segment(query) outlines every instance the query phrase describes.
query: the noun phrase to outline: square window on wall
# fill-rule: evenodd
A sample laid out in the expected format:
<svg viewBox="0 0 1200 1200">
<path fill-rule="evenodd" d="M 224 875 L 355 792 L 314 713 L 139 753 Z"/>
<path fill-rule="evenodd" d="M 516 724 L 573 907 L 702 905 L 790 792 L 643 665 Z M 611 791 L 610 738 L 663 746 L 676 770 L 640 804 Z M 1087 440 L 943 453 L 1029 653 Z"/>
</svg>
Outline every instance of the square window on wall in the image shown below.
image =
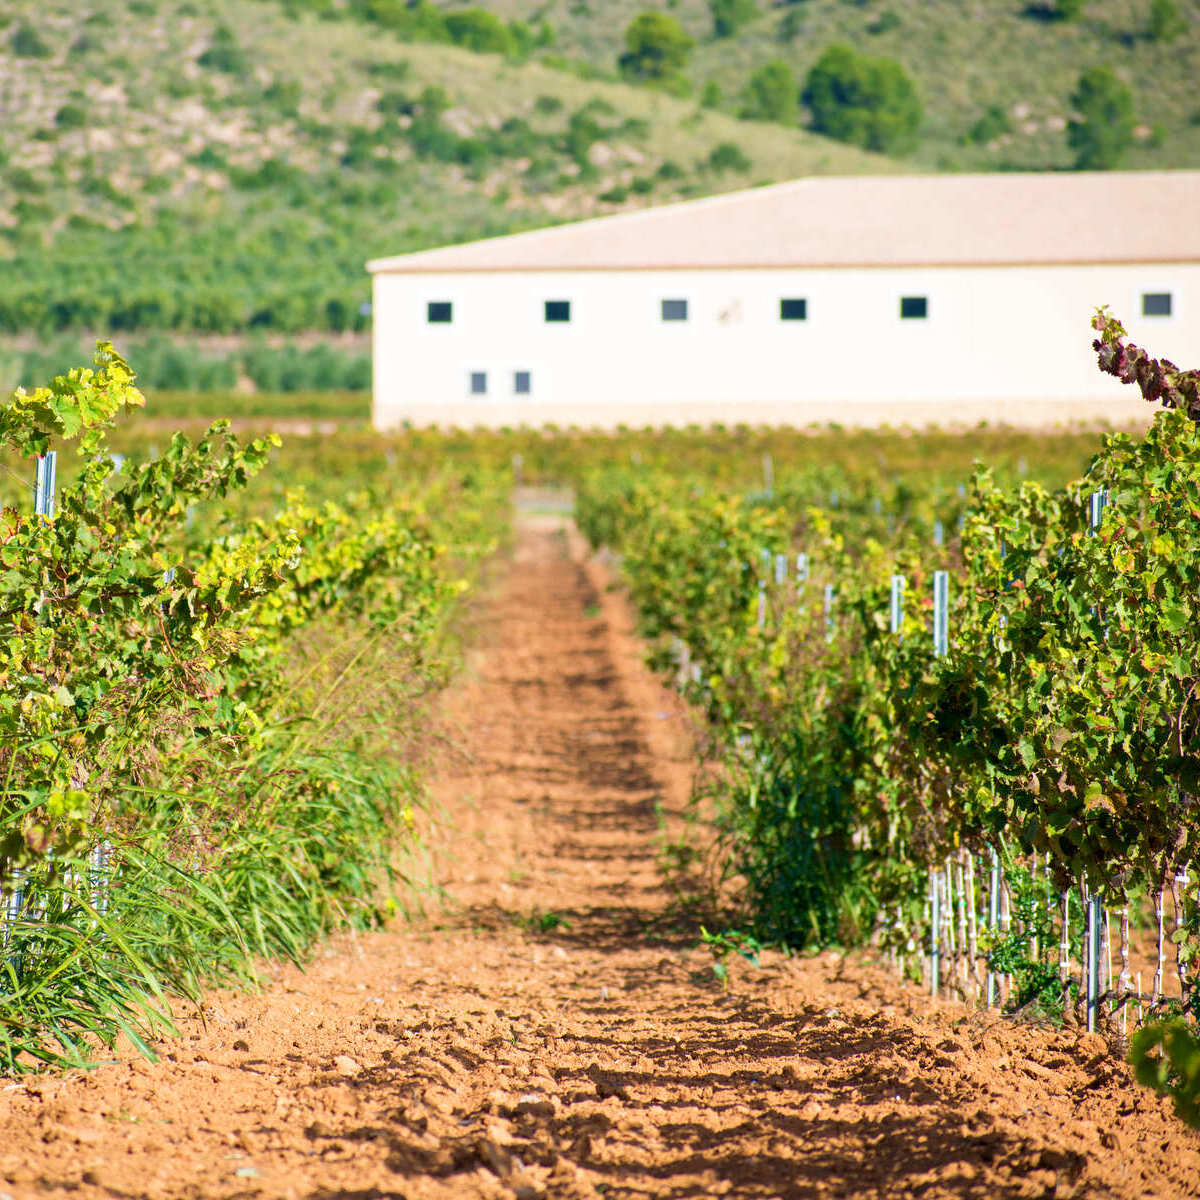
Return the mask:
<svg viewBox="0 0 1200 1200">
<path fill-rule="evenodd" d="M 928 299 L 924 296 L 903 296 L 900 301 L 900 318 L 905 319 L 926 319 L 928 315 Z"/>
<path fill-rule="evenodd" d="M 433 324 L 452 323 L 453 317 L 453 307 L 452 302 L 444 301 L 434 301 L 427 304 L 427 322 Z"/>
<path fill-rule="evenodd" d="M 518 395 L 527 395 L 531 393 L 531 372 L 527 370 L 519 370 L 514 373 L 514 393 Z"/>
<path fill-rule="evenodd" d="M 470 394 L 475 395 L 486 395 L 487 391 L 487 373 L 480 371 L 478 372 L 471 372 L 469 378 L 469 386 Z"/>
<path fill-rule="evenodd" d="M 684 322 L 688 320 L 688 301 L 684 299 L 662 299 L 661 304 L 661 319 L 665 322 Z"/>
<path fill-rule="evenodd" d="M 807 319 L 807 301 L 803 298 L 785 298 L 780 300 L 780 319 L 784 321 L 803 321 Z"/>
<path fill-rule="evenodd" d="M 544 315 L 546 323 L 569 323 L 571 319 L 571 302 L 567 300 L 546 300 L 544 306 Z"/>
<path fill-rule="evenodd" d="M 1172 315 L 1172 294 L 1167 292 L 1142 293 L 1141 301 L 1142 315 L 1148 317 L 1168 317 Z"/>
</svg>

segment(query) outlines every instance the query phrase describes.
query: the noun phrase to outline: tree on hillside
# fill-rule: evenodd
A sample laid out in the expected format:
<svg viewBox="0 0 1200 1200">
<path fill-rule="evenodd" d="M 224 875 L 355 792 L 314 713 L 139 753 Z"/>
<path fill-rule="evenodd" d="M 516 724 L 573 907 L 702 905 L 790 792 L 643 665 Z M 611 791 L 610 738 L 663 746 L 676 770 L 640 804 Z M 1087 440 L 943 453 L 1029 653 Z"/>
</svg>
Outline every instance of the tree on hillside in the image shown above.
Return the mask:
<svg viewBox="0 0 1200 1200">
<path fill-rule="evenodd" d="M 1134 104 L 1131 90 L 1106 66 L 1096 66 L 1083 72 L 1069 101 L 1076 114 L 1068 125 L 1068 143 L 1076 153 L 1076 168 L 1083 170 L 1106 170 L 1116 167 L 1132 141 L 1134 122 Z"/>
<path fill-rule="evenodd" d="M 446 13 L 444 19 L 449 38 L 454 43 L 477 52 L 511 54 L 517 48 L 513 32 L 493 13 L 481 8 L 470 8 Z"/>
<path fill-rule="evenodd" d="M 1055 0 L 1054 15 L 1058 20 L 1067 21 L 1074 21 L 1082 15 L 1086 0 Z"/>
<path fill-rule="evenodd" d="M 713 20 L 714 38 L 724 38 L 733 36 L 741 26 L 754 19 L 758 14 L 756 0 L 709 0 L 709 7 Z"/>
<path fill-rule="evenodd" d="M 12 52 L 15 56 L 38 58 L 46 58 L 51 57 L 53 51 L 30 24 L 21 24 L 12 34 L 9 45 Z"/>
<path fill-rule="evenodd" d="M 901 65 L 894 60 L 863 55 L 846 45 L 832 45 L 823 52 L 808 74 L 801 98 L 810 111 L 812 129 L 822 134 L 866 149 L 894 155 L 911 152 L 916 147 L 923 116 L 923 108 L 914 84 Z"/>
<path fill-rule="evenodd" d="M 1158 42 L 1170 41 L 1187 30 L 1187 23 L 1181 12 L 1176 0 L 1152 0 L 1147 33 L 1151 40 Z"/>
<path fill-rule="evenodd" d="M 751 74 L 745 89 L 743 107 L 740 115 L 747 118 L 791 123 L 796 119 L 797 101 L 797 86 L 791 67 L 781 59 L 772 59 Z"/>
<path fill-rule="evenodd" d="M 626 53 L 620 56 L 618 63 L 621 73 L 630 79 L 642 81 L 666 81 L 678 76 L 687 64 L 694 42 L 674 17 L 661 12 L 646 11 L 634 18 L 625 32 Z"/>
<path fill-rule="evenodd" d="M 218 25 L 214 31 L 209 47 L 199 55 L 196 61 L 199 65 L 207 68 L 232 74 L 244 74 L 248 69 L 248 63 L 244 53 L 238 44 L 234 33 L 227 25 Z"/>
<path fill-rule="evenodd" d="M 776 37 L 780 43 L 790 43 L 796 40 L 802 30 L 803 20 L 800 10 L 795 8 L 789 8 L 777 28 Z"/>
</svg>

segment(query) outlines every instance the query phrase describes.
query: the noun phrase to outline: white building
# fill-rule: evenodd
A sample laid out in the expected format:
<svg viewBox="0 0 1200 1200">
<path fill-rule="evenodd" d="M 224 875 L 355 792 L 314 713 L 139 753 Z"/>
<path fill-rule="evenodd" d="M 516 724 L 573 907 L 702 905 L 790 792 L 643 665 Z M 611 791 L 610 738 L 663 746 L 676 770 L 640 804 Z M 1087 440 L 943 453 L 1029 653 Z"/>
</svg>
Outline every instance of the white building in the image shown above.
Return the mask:
<svg viewBox="0 0 1200 1200">
<path fill-rule="evenodd" d="M 1136 342 L 1182 366 L 1200 365 L 1200 172 L 1010 174 L 808 179 L 541 230 L 373 261 L 375 426 L 625 425 L 840 422 L 847 425 L 1000 423 L 1042 425 L 1063 421 L 1139 422 L 1151 416 L 1150 405 L 1096 369 L 1089 321 L 1096 305 L 1108 304 Z"/>
</svg>

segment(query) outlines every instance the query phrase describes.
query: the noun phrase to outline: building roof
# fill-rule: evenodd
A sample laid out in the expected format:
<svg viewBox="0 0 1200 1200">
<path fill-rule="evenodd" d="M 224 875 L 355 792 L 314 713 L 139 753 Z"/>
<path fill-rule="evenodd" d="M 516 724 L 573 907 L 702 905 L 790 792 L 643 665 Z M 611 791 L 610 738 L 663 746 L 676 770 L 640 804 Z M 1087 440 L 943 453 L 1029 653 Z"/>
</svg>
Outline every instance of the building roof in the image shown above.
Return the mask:
<svg viewBox="0 0 1200 1200">
<path fill-rule="evenodd" d="M 1200 171 L 1011 173 L 864 177 L 815 177 L 501 237 L 375 260 L 367 265 L 372 273 L 817 267 L 870 267 L 1106 263 L 1200 262 Z"/>
</svg>

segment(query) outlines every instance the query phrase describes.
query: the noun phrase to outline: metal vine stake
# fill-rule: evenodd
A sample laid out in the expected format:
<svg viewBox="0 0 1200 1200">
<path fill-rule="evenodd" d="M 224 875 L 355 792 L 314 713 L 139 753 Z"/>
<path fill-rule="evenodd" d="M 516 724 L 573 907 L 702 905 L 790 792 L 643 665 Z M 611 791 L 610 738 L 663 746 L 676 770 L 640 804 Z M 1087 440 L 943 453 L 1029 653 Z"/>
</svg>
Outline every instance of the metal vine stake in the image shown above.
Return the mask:
<svg viewBox="0 0 1200 1200">
<path fill-rule="evenodd" d="M 57 453 L 51 451 L 37 458 L 34 491 L 34 515 L 48 522 L 54 516 L 54 504 L 57 458 Z M 24 869 L 13 868 L 5 910 L 5 942 L 11 941 L 13 927 L 20 917 L 25 905 L 24 886 Z M 37 603 L 40 610 L 42 601 Z"/>
<path fill-rule="evenodd" d="M 1087 1031 L 1094 1032 L 1096 1027 L 1100 1002 L 1100 967 L 1102 931 L 1105 921 L 1101 892 L 1097 889 L 1087 888 L 1084 895 L 1085 909 L 1085 944 L 1087 960 L 1086 989 Z M 1088 507 L 1089 536 L 1096 537 L 1109 497 L 1109 489 L 1097 489 L 1090 494 Z"/>
</svg>

